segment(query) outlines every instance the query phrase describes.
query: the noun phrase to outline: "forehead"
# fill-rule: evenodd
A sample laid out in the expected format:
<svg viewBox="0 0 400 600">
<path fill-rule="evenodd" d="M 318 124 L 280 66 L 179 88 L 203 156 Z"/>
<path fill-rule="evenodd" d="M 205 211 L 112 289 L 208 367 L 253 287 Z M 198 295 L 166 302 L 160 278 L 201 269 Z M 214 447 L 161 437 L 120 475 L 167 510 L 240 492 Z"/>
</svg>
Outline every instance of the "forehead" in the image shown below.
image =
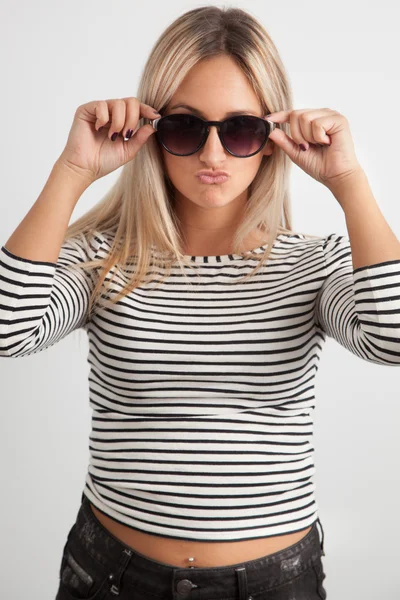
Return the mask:
<svg viewBox="0 0 400 600">
<path fill-rule="evenodd" d="M 260 114 L 261 106 L 253 89 L 243 72 L 231 57 L 225 56 L 218 56 L 211 59 L 205 59 L 196 64 L 187 74 L 176 90 L 167 106 L 170 111 L 173 106 L 188 106 L 190 110 L 203 117 L 230 116 L 236 114 Z"/>
<path fill-rule="evenodd" d="M 198 108 L 182 103 L 178 102 L 171 105 L 169 108 L 170 111 L 181 109 L 192 112 L 194 114 L 207 120 L 206 112 Z M 247 114 L 248 115 L 253 115 L 261 111 L 257 108 L 244 108 L 239 110 L 226 111 L 223 113 L 223 117 L 226 118 L 234 116 Z"/>
</svg>

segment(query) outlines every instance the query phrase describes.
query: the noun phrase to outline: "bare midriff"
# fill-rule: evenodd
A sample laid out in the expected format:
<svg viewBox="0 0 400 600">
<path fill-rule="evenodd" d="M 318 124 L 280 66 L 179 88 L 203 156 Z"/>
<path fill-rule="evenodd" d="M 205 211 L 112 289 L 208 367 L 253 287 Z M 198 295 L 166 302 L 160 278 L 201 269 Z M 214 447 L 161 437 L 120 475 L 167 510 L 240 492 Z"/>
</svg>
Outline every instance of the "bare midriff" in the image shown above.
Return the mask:
<svg viewBox="0 0 400 600">
<path fill-rule="evenodd" d="M 311 526 L 305 529 L 290 534 L 250 540 L 230 542 L 210 542 L 179 540 L 145 533 L 120 523 L 100 511 L 90 503 L 91 510 L 104 527 L 116 538 L 137 552 L 149 558 L 165 564 L 181 568 L 195 567 L 206 568 L 231 565 L 256 559 L 282 550 L 298 542 L 310 532 Z M 195 561 L 189 561 L 190 556 Z"/>
</svg>

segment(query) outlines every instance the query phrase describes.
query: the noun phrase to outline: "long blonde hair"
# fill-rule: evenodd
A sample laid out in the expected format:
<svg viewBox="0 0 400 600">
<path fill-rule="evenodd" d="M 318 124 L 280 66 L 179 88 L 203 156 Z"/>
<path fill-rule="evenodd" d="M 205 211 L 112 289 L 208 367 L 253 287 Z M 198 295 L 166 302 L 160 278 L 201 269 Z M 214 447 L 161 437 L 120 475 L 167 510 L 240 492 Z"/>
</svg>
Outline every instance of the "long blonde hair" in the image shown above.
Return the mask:
<svg viewBox="0 0 400 600">
<path fill-rule="evenodd" d="M 172 265 L 177 262 L 185 276 L 185 267 L 197 268 L 186 260 L 182 251 L 183 243 L 179 222 L 174 211 L 173 188 L 163 166 L 162 154 L 153 134 L 132 160 L 123 166 L 118 180 L 97 204 L 67 228 L 65 240 L 77 237 L 86 240 L 97 232 L 110 234 L 110 250 L 106 258 L 79 263 L 76 268 L 99 268 L 98 277 L 89 301 L 89 314 L 93 315 L 106 279 L 109 287 L 116 273 L 109 279 L 106 275 L 117 265 L 121 271 L 134 260 L 135 268 L 125 275 L 126 284 L 111 302 L 115 303 L 144 282 L 151 266 L 167 270 L 159 283 L 169 276 Z M 189 70 L 201 60 L 224 54 L 234 59 L 252 86 L 265 114 L 282 110 L 292 110 L 292 93 L 285 69 L 274 43 L 262 25 L 250 13 L 238 8 L 221 8 L 214 6 L 205 6 L 187 11 L 168 26 L 156 42 L 144 67 L 136 97 L 142 102 L 154 107 L 162 113 Z M 291 159 L 277 146 L 271 156 L 263 156 L 259 169 L 248 190 L 248 198 L 243 219 L 234 235 L 232 252 L 256 259 L 259 263 L 241 282 L 254 275 L 268 259 L 277 236 L 281 233 L 293 234 L 289 191 Z M 266 250 L 262 253 L 240 252 L 244 239 L 257 228 L 265 232 Z M 280 128 L 289 135 L 288 123 L 282 123 Z M 139 126 L 149 123 L 149 119 L 140 119 Z"/>
</svg>

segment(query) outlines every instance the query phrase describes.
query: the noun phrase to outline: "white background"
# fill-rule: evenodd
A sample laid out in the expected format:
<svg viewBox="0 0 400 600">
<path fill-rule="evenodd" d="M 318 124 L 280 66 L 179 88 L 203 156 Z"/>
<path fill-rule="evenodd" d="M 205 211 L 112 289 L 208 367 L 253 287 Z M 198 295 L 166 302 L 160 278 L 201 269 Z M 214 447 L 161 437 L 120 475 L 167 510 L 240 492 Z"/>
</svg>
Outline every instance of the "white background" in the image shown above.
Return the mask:
<svg viewBox="0 0 400 600">
<path fill-rule="evenodd" d="M 92 100 L 136 95 L 139 77 L 151 47 L 162 32 L 180 14 L 203 3 L 171 0 L 167 3 L 96 0 L 59 2 L 0 1 L 1 118 L 0 149 L 2 179 L 0 231 L 0 244 L 4 244 L 40 194 L 53 165 L 64 148 L 77 106 Z M 1 400 L 0 436 L 1 476 L 0 515 L 0 595 L 8 600 L 53 600 L 56 593 L 61 552 L 78 510 L 89 458 L 90 418 L 86 335 L 81 329 L 36 356 L 0 360 Z M 395 600 L 399 598 L 400 573 L 398 567 L 400 456 L 399 369 L 365 362 L 328 337 L 317 374 L 315 428 L 317 498 L 325 534 L 325 585 L 329 600 Z M 400 237 L 399 159 L 400 39 L 398 34 L 399 4 L 389 1 L 370 4 L 359 1 L 330 3 L 261 0 L 229 3 L 249 11 L 259 19 L 272 37 L 288 71 L 294 93 L 295 108 L 333 108 L 348 118 L 358 159 L 365 170 L 379 206 L 395 234 Z M 292 177 L 293 229 L 314 235 L 347 234 L 344 213 L 331 193 L 293 164 Z M 95 204 L 118 177 L 119 170 L 92 185 L 82 196 L 71 218 L 71 223 Z"/>
</svg>

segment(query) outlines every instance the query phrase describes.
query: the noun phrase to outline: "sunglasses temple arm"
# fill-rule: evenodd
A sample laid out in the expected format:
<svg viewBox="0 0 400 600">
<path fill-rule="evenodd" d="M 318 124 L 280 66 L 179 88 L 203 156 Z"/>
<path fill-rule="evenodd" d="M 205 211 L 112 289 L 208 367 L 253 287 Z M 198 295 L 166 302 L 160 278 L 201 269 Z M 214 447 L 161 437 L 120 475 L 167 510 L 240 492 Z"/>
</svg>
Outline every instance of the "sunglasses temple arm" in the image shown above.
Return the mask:
<svg viewBox="0 0 400 600">
<path fill-rule="evenodd" d="M 150 121 L 150 125 L 152 125 L 155 130 L 157 130 L 157 126 L 159 121 L 160 121 L 161 117 Z"/>
</svg>

